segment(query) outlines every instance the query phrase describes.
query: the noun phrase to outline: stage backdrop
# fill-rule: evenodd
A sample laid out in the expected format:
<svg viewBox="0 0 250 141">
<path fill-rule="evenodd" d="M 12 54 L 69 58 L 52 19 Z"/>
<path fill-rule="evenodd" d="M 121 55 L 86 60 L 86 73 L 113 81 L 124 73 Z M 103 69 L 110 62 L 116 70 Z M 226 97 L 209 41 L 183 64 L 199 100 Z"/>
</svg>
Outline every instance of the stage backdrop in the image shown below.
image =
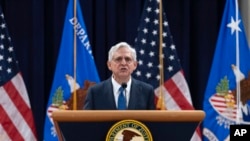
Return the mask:
<svg viewBox="0 0 250 141">
<path fill-rule="evenodd" d="M 62 34 L 66 8 L 68 0 L 27 0 L 23 1 L 11 0 L 0 0 L 5 16 L 6 20 L 20 66 L 25 83 L 26 84 L 34 116 L 39 140 L 42 140 L 45 112 L 54 74 Z M 202 109 L 203 97 L 213 56 L 223 9 L 225 4 L 225 0 L 204 0 L 200 1 L 182 0 L 164 0 L 163 6 L 166 12 L 170 28 L 183 69 L 190 88 L 193 104 L 196 109 Z M 144 1 L 145 0 L 79 0 L 81 5 L 84 19 L 91 44 L 100 79 L 103 80 L 109 77 L 110 73 L 106 66 L 107 54 L 110 47 L 120 41 L 125 41 L 133 45 L 136 36 Z"/>
</svg>

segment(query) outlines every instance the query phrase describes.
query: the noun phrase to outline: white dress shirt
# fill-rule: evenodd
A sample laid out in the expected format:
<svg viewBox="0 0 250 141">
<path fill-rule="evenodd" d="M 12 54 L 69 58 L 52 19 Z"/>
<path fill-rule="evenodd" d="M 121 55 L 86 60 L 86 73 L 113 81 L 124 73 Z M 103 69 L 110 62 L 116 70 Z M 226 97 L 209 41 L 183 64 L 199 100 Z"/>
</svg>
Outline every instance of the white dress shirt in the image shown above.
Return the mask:
<svg viewBox="0 0 250 141">
<path fill-rule="evenodd" d="M 119 84 L 112 76 L 111 82 L 112 80 L 113 90 L 113 91 L 115 99 L 116 107 L 118 104 L 118 97 L 120 92 L 119 91 L 120 86 L 121 88 L 121 84 Z M 126 105 L 128 108 L 129 99 L 130 95 L 131 83 L 131 77 L 127 83 L 127 86 L 124 92 L 126 100 Z"/>
</svg>

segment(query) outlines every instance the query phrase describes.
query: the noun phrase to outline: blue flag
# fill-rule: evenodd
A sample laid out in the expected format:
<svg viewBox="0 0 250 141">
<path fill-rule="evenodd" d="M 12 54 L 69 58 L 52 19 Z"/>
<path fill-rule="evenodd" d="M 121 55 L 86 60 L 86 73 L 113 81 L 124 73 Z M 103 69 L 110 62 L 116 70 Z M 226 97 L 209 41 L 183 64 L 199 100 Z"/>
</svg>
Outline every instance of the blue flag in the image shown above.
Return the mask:
<svg viewBox="0 0 250 141">
<path fill-rule="evenodd" d="M 229 134 L 230 130 L 229 129 L 230 125 L 242 123 L 249 123 L 250 113 L 250 104 L 247 95 L 250 89 L 250 79 L 249 75 L 250 71 L 250 51 L 244 30 L 243 22 L 241 18 L 240 13 L 238 9 L 238 4 L 236 0 L 227 0 L 226 3 L 218 37 L 217 41 L 216 48 L 210 73 L 204 97 L 204 103 L 203 108 L 206 114 L 206 116 L 203 122 L 203 137 L 204 141 L 209 140 L 220 141 L 229 140 L 230 136 Z"/>
<path fill-rule="evenodd" d="M 75 18 L 74 15 L 74 0 L 69 0 L 67 11 L 64 24 L 63 35 L 61 40 L 61 44 L 55 72 L 52 86 L 48 103 L 47 108 L 44 129 L 44 141 L 54 141 L 58 140 L 51 116 L 52 111 L 62 108 L 64 109 L 65 103 L 71 96 L 73 90 L 83 87 L 85 79 L 96 83 L 100 81 L 99 77 L 92 54 L 92 51 L 88 37 L 84 21 L 81 10 L 79 1 L 77 0 L 77 13 Z M 76 54 L 76 82 L 74 85 L 74 58 Z M 74 28 L 76 31 L 76 53 L 74 53 Z"/>
</svg>

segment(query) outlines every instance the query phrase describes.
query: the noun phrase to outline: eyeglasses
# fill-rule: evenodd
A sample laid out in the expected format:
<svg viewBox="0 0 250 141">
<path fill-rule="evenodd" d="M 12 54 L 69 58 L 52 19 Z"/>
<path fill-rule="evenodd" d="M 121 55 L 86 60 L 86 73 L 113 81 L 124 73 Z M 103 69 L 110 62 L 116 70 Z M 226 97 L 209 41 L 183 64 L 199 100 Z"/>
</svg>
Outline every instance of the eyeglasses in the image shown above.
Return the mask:
<svg viewBox="0 0 250 141">
<path fill-rule="evenodd" d="M 124 59 L 127 64 L 129 64 L 133 61 L 132 58 L 128 57 L 118 57 L 111 60 L 115 60 L 113 61 L 117 63 L 122 63 L 123 59 Z"/>
</svg>

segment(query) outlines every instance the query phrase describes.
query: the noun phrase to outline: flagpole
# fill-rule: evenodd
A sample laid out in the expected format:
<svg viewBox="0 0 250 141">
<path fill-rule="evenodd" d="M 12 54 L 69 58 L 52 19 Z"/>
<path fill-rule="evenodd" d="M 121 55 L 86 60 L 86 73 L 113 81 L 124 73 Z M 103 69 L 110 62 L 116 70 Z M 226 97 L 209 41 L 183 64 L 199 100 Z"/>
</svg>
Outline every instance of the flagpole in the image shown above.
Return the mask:
<svg viewBox="0 0 250 141">
<path fill-rule="evenodd" d="M 76 61 L 77 55 L 76 50 L 77 46 L 76 37 L 76 30 L 74 27 L 74 84 L 73 99 L 73 110 L 77 110 L 77 102 L 76 89 L 75 91 L 76 87 L 76 65 L 77 61 L 76 63 L 77 59 Z M 74 19 L 77 19 L 77 17 L 76 13 L 77 7 L 76 8 L 77 4 L 77 0 L 74 0 Z"/>
<path fill-rule="evenodd" d="M 159 107 L 161 111 L 166 109 L 165 104 L 165 98 L 163 93 L 164 77 L 164 64 L 162 46 L 163 42 L 162 31 L 162 0 L 159 0 L 159 55 L 160 69 L 159 67 L 160 71 L 160 91 L 159 102 L 161 103 L 157 104 L 158 109 Z"/>
<path fill-rule="evenodd" d="M 240 124 L 240 100 L 241 96 L 240 85 L 240 79 L 239 82 L 237 78 L 236 81 L 236 85 L 237 93 L 236 91 L 237 95 L 236 93 L 237 103 L 237 107 L 236 122 L 238 124 Z M 236 30 L 236 65 L 240 70 L 239 50 L 239 32 L 240 31 Z M 239 19 L 238 14 L 238 2 L 239 1 L 235 0 L 235 10 L 236 8 L 235 15 L 236 13 L 235 18 L 236 23 Z"/>
</svg>

